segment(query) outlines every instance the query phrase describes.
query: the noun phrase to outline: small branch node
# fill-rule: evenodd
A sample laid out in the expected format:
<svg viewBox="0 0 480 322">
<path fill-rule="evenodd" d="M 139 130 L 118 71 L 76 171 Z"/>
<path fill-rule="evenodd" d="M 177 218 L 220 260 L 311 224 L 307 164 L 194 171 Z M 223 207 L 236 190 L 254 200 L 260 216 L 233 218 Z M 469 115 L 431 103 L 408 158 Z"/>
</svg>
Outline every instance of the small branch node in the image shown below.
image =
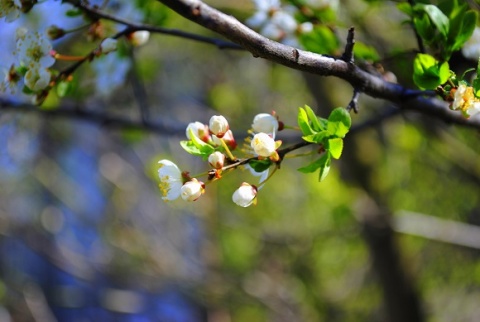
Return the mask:
<svg viewBox="0 0 480 322">
<path fill-rule="evenodd" d="M 347 40 L 347 42 L 345 46 L 345 50 L 341 58 L 345 62 L 353 64 L 354 62 L 354 55 L 353 51 L 355 42 L 355 32 L 354 27 L 350 27 L 348 31 Z"/>
<path fill-rule="evenodd" d="M 347 107 L 346 106 L 347 111 L 351 111 L 353 108 L 354 113 L 356 113 L 356 115 L 359 111 L 358 101 L 361 91 L 357 89 L 354 89 L 353 95 L 351 100 Z"/>
</svg>

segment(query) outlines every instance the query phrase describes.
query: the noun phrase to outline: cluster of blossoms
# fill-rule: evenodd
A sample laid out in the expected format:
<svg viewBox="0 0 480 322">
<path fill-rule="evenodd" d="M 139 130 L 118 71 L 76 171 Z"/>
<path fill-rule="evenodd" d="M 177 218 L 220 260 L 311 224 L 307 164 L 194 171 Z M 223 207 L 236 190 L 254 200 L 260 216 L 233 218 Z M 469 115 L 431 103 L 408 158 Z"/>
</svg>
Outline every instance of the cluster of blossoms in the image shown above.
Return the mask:
<svg viewBox="0 0 480 322">
<path fill-rule="evenodd" d="M 249 168 L 253 174 L 262 176 L 258 187 L 245 182 L 234 192 L 232 198 L 233 202 L 242 207 L 247 207 L 255 203 L 258 190 L 263 186 L 268 175 L 268 167 L 259 173 L 247 165 L 249 160 L 267 160 L 271 162 L 278 162 L 280 158 L 277 152 L 281 142 L 274 140 L 275 135 L 282 125 L 274 115 L 262 113 L 255 116 L 252 125 L 252 131 L 253 137 L 248 139 L 250 147 L 246 153 L 250 156 L 240 160 L 231 153 L 236 149 L 237 144 L 227 121 L 223 116 L 212 116 L 208 125 L 198 122 L 191 123 L 187 126 L 186 135 L 189 141 L 182 141 L 181 145 L 188 152 L 194 155 L 201 156 L 209 162 L 210 170 L 203 174 L 208 177 L 208 183 L 221 178 L 224 171 L 230 171 L 236 168 L 245 166 Z M 174 200 L 180 197 L 187 201 L 196 201 L 205 191 L 205 183 L 192 176 L 187 172 L 182 172 L 174 162 L 165 159 L 159 161 L 158 173 L 160 182 L 159 186 L 164 200 Z"/>
<path fill-rule="evenodd" d="M 18 28 L 15 35 L 16 46 L 13 53 L 17 61 L 4 71 L 5 78 L 0 82 L 0 92 L 9 92 L 14 95 L 19 89 L 25 94 L 33 95 L 32 102 L 39 105 L 47 96 L 51 89 L 62 81 L 71 79 L 69 74 L 65 75 L 51 68 L 57 60 L 78 61 L 90 61 L 97 57 L 102 56 L 117 50 L 117 39 L 104 37 L 104 28 L 99 20 L 91 21 L 87 30 L 87 40 L 92 41 L 100 40 L 98 47 L 90 53 L 84 56 L 71 56 L 58 54 L 53 48 L 51 41 L 62 37 L 71 32 L 82 30 L 84 26 L 68 31 L 54 25 L 50 26 L 45 32 L 30 31 L 23 27 Z M 27 13 L 37 4 L 37 0 L 0 0 L 0 19 L 4 17 L 6 22 L 12 22 L 20 17 L 20 13 Z M 141 46 L 147 42 L 151 33 L 147 31 L 136 31 L 125 35 L 126 39 L 134 46 Z"/>
<path fill-rule="evenodd" d="M 297 35 L 299 33 L 306 33 L 313 30 L 313 26 L 309 21 L 299 25 L 294 16 L 298 10 L 296 7 L 290 5 L 286 6 L 282 6 L 280 0 L 254 0 L 256 11 L 253 16 L 248 19 L 246 23 L 253 28 L 259 29 L 261 34 L 271 39 L 293 46 L 298 46 Z"/>
<path fill-rule="evenodd" d="M 258 29 L 262 35 L 269 38 L 294 47 L 299 47 L 298 39 L 298 35 L 311 32 L 313 29 L 313 25 L 310 21 L 299 23 L 295 17 L 299 12 L 299 7 L 292 5 L 282 5 L 281 0 L 253 0 L 256 10 L 254 15 L 247 19 L 246 24 L 253 28 Z M 338 0 L 305 0 L 303 4 L 309 8 L 314 9 L 324 9 L 329 8 L 335 10 L 338 6 Z"/>
<path fill-rule="evenodd" d="M 452 101 L 451 104 L 451 109 L 455 110 L 459 110 L 466 116 L 464 117 L 469 117 L 474 115 L 480 113 L 480 99 L 474 95 L 474 88 L 466 85 L 462 83 L 457 88 L 453 88 L 450 92 L 450 97 L 448 98 Z"/>
</svg>

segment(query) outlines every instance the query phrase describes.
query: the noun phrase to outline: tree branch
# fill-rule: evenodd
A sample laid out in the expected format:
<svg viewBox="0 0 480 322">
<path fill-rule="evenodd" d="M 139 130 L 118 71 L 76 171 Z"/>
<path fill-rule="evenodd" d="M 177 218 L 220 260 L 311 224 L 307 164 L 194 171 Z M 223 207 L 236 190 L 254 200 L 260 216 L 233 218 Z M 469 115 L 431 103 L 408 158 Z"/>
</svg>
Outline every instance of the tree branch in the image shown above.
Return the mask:
<svg viewBox="0 0 480 322">
<path fill-rule="evenodd" d="M 106 19 L 129 27 L 123 31 L 122 34 L 126 34 L 137 31 L 142 30 L 148 31 L 153 33 L 157 33 L 169 35 L 183 38 L 205 43 L 214 45 L 220 49 L 232 49 L 243 50 L 242 47 L 234 43 L 223 40 L 199 35 L 182 31 L 181 30 L 165 28 L 146 24 L 142 24 L 128 21 L 102 11 L 94 7 L 90 7 L 84 1 L 78 0 L 65 0 L 65 1 L 82 10 L 95 19 Z"/>
<path fill-rule="evenodd" d="M 143 130 L 165 135 L 184 135 L 185 131 L 186 125 L 180 124 L 176 122 L 165 122 L 137 121 L 122 117 L 118 117 L 102 112 L 97 112 L 92 109 L 85 109 L 73 104 L 68 105 L 64 104 L 61 108 L 53 109 L 41 109 L 35 105 L 27 103 L 19 103 L 5 99 L 0 98 L 0 111 L 11 111 L 17 113 L 37 113 L 44 117 L 54 117 L 88 121 L 105 127 L 128 130 Z"/>
<path fill-rule="evenodd" d="M 379 77 L 370 74 L 353 64 L 337 59 L 294 48 L 271 40 L 264 37 L 244 25 L 236 19 L 217 10 L 198 0 L 158 0 L 186 18 L 222 35 L 252 53 L 254 57 L 260 57 L 283 65 L 291 68 L 323 76 L 335 76 L 348 82 L 356 89 L 372 97 L 385 99 L 394 103 L 404 109 L 417 111 L 443 120 L 449 123 L 458 124 L 480 129 L 480 119 L 465 119 L 460 113 L 449 110 L 447 103 L 431 97 L 427 98 L 422 96 L 432 96 L 432 91 L 420 91 L 409 89 L 398 84 L 388 82 Z"/>
</svg>

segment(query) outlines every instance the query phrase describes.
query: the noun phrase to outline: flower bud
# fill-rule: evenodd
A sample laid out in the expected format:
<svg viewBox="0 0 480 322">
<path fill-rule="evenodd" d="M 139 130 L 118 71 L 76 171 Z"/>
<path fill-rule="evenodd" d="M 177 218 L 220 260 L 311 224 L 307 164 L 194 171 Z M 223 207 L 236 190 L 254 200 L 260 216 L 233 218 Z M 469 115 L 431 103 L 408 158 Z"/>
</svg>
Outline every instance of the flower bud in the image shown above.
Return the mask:
<svg viewBox="0 0 480 322">
<path fill-rule="evenodd" d="M 260 113 L 255 116 L 252 124 L 252 128 L 254 132 L 259 133 L 261 132 L 266 133 L 274 137 L 279 128 L 279 123 L 277 119 L 277 118 L 270 114 L 264 113 Z"/>
<path fill-rule="evenodd" d="M 204 183 L 201 182 L 194 178 L 193 179 L 185 183 L 181 188 L 181 196 L 183 200 L 188 201 L 194 201 L 198 199 L 204 192 L 205 191 L 204 187 Z"/>
<path fill-rule="evenodd" d="M 200 122 L 193 122 L 188 124 L 186 131 L 186 135 L 189 140 L 191 140 L 190 130 L 192 130 L 195 135 L 200 139 L 205 142 L 209 142 L 209 136 L 208 127 L 204 124 Z"/>
<path fill-rule="evenodd" d="M 257 189 L 256 187 L 245 182 L 241 184 L 241 185 L 234 193 L 232 197 L 233 202 L 238 205 L 242 207 L 247 207 L 251 205 L 254 201 L 257 193 Z"/>
<path fill-rule="evenodd" d="M 235 149 L 237 146 L 237 144 L 233 135 L 233 132 L 230 130 L 228 130 L 224 135 L 222 138 L 229 148 L 231 150 L 235 150 Z M 220 140 L 216 135 L 212 136 L 212 139 L 215 145 L 219 146 L 223 145 L 222 144 Z"/>
<path fill-rule="evenodd" d="M 275 142 L 273 138 L 267 134 L 262 132 L 263 133 L 257 133 L 253 138 L 251 142 L 251 146 L 257 155 L 264 157 L 269 157 L 276 153 L 276 146 Z"/>
<path fill-rule="evenodd" d="M 145 30 L 140 30 L 142 31 L 137 31 L 132 33 L 128 35 L 128 39 L 131 41 L 132 45 L 137 46 L 141 46 L 147 43 L 149 39 L 150 35 L 150 32 Z"/>
<path fill-rule="evenodd" d="M 225 160 L 226 158 L 224 154 L 218 151 L 215 152 L 209 155 L 208 160 L 209 164 L 214 168 L 217 169 L 221 169 L 224 165 Z"/>
<path fill-rule="evenodd" d="M 112 38 L 107 38 L 103 40 L 100 45 L 100 52 L 103 54 L 107 54 L 116 50 L 117 48 L 117 40 Z"/>
<path fill-rule="evenodd" d="M 217 136 L 218 138 L 222 138 L 229 129 L 229 125 L 228 122 L 225 117 L 221 116 L 213 115 L 215 116 L 212 116 L 209 122 L 209 126 L 210 132 Z"/>
<path fill-rule="evenodd" d="M 60 38 L 64 36 L 65 34 L 65 30 L 60 28 L 55 25 L 53 25 L 49 27 L 46 32 L 48 37 L 52 40 L 55 40 Z"/>
</svg>

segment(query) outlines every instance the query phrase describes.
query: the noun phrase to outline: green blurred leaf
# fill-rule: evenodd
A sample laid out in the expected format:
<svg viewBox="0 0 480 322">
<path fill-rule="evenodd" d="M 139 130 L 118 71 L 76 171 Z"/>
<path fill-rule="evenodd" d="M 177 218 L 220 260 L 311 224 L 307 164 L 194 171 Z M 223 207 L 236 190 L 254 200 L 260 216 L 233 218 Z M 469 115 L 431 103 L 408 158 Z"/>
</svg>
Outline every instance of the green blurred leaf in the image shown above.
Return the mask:
<svg viewBox="0 0 480 322">
<path fill-rule="evenodd" d="M 433 24 L 440 33 L 442 35 L 443 35 L 446 39 L 449 31 L 449 19 L 437 6 L 429 4 L 416 4 L 413 8 L 415 12 L 425 12 L 428 16 Z"/>
<path fill-rule="evenodd" d="M 367 45 L 359 41 L 355 42 L 354 54 L 356 59 L 370 61 L 377 61 L 381 58 L 380 57 L 378 53 L 374 47 L 370 46 Z"/>
<path fill-rule="evenodd" d="M 341 107 L 334 109 L 331 113 L 328 118 L 327 130 L 330 135 L 338 137 L 343 138 L 349 130 L 351 126 L 351 118 L 349 112 L 344 108 Z"/>
<path fill-rule="evenodd" d="M 82 13 L 83 12 L 79 9 L 69 9 L 71 10 L 67 10 L 65 14 L 66 14 L 67 17 L 76 17 L 81 15 Z"/>
<path fill-rule="evenodd" d="M 306 50 L 314 52 L 321 54 L 335 54 L 339 46 L 339 42 L 336 36 L 332 30 L 326 26 L 322 25 L 316 25 L 312 32 L 302 34 L 299 38 L 300 42 Z"/>
<path fill-rule="evenodd" d="M 451 46 L 451 50 L 452 52 L 460 49 L 464 44 L 472 35 L 476 26 L 477 18 L 477 13 L 471 10 L 467 12 L 463 15 L 457 18 L 460 22 L 460 28 L 451 28 L 451 34 L 449 37 L 453 43 Z"/>
<path fill-rule="evenodd" d="M 60 97 L 64 97 L 70 93 L 72 89 L 72 82 L 68 81 L 62 81 L 57 84 L 56 89 L 57 95 Z"/>
<path fill-rule="evenodd" d="M 328 139 L 327 149 L 330 153 L 333 158 L 338 159 L 339 159 L 342 153 L 343 149 L 343 139 L 339 138 Z"/>
<path fill-rule="evenodd" d="M 267 159 L 260 160 L 256 159 L 252 159 L 254 160 L 250 160 L 248 164 L 257 172 L 259 173 L 264 171 L 268 169 L 271 165 L 272 164 L 271 160 Z"/>
<path fill-rule="evenodd" d="M 407 15 L 411 17 L 413 14 L 413 10 L 411 6 L 408 2 L 401 2 L 396 5 L 398 10 L 399 10 Z"/>
</svg>

